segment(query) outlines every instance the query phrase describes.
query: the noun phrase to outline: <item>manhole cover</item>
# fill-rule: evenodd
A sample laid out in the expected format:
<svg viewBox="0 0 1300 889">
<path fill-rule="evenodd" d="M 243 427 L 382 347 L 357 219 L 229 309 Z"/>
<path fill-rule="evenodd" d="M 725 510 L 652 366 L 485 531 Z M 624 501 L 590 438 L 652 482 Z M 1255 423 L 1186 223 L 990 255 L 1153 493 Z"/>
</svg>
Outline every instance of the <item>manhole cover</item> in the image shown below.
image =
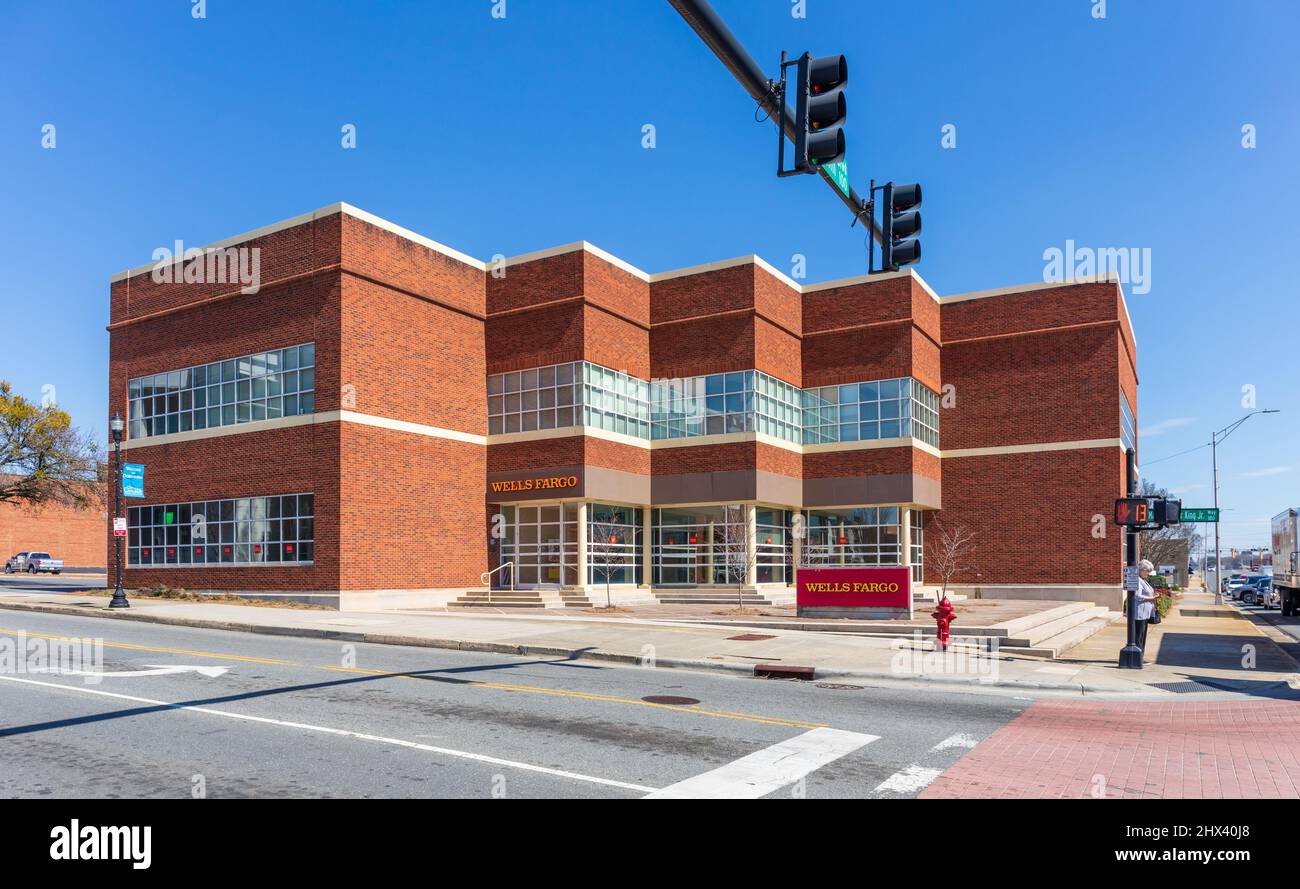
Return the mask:
<svg viewBox="0 0 1300 889">
<path fill-rule="evenodd" d="M 682 706 L 693 705 L 700 703 L 698 699 L 680 696 L 662 695 L 643 696 L 642 701 L 655 704 Z"/>
<path fill-rule="evenodd" d="M 743 634 L 726 638 L 729 641 L 759 641 L 777 638 L 773 635 L 757 634 Z"/>
<path fill-rule="evenodd" d="M 837 690 L 862 690 L 866 687 L 862 686 L 849 684 L 825 683 L 815 683 L 815 687 L 819 688 Z"/>
</svg>

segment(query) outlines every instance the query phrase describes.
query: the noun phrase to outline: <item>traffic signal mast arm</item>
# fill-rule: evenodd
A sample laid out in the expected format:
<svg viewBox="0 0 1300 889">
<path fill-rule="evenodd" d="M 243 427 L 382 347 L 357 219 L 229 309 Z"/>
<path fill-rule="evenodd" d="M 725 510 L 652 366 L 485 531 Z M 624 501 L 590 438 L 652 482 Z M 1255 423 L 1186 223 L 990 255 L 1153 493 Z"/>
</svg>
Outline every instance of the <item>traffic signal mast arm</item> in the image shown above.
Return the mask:
<svg viewBox="0 0 1300 889">
<path fill-rule="evenodd" d="M 794 113 L 790 110 L 773 81 L 769 79 L 714 11 L 706 0 L 668 0 L 673 7 L 713 52 L 749 94 L 769 115 L 781 129 L 782 133 L 794 143 L 799 144 L 799 136 Z M 816 171 L 833 192 L 852 212 L 855 218 L 868 225 L 872 236 L 877 242 L 882 242 L 882 230 L 868 212 L 866 202 L 850 185 L 846 195 L 835 182 L 824 166 L 818 164 Z"/>
</svg>

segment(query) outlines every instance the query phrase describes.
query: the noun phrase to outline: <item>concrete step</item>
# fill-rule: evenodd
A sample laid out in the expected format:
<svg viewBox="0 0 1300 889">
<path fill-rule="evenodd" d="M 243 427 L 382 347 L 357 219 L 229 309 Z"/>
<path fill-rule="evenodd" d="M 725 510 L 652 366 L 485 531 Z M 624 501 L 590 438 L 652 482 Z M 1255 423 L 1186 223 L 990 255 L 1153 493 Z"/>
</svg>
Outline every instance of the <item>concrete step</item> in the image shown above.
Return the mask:
<svg viewBox="0 0 1300 889">
<path fill-rule="evenodd" d="M 1000 653 L 1049 659 L 1054 659 L 1059 657 L 1097 633 L 1113 622 L 1116 612 L 1106 612 L 1106 614 L 1091 618 L 1054 636 L 1043 639 L 1033 646 L 1023 647 L 1004 645 L 999 648 Z"/>
<path fill-rule="evenodd" d="M 1097 606 L 1090 602 L 1067 602 L 1019 617 L 1010 619 L 994 626 L 1006 636 L 1015 636 L 1036 626 L 1082 611 L 1087 611 Z"/>
<path fill-rule="evenodd" d="M 1003 641 L 1003 646 L 1008 647 L 1030 648 L 1039 647 L 1044 641 L 1058 636 L 1095 618 L 1099 618 L 1109 613 L 1108 608 L 1095 606 L 1090 603 L 1079 603 L 1087 607 L 1075 609 L 1029 626 L 1023 626 L 1014 633 L 1010 633 Z M 1054 609 L 1039 616 L 1051 616 Z"/>
<path fill-rule="evenodd" d="M 721 605 L 735 605 L 739 603 L 748 606 L 769 606 L 773 604 L 762 597 L 745 597 L 739 600 L 735 596 L 730 597 L 695 597 L 689 598 L 667 597 L 657 597 L 659 604 L 698 604 Z"/>
</svg>

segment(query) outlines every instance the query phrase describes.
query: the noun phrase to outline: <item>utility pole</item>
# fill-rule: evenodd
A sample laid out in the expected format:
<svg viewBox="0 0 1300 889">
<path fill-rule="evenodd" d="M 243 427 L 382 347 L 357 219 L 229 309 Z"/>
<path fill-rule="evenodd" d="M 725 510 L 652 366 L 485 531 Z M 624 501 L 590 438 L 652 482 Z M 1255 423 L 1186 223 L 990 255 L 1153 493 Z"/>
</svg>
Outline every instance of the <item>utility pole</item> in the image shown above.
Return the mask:
<svg viewBox="0 0 1300 889">
<path fill-rule="evenodd" d="M 1215 581 L 1215 604 L 1223 604 L 1223 585 L 1220 577 L 1221 569 L 1220 528 L 1218 506 L 1218 495 L 1219 487 L 1217 479 L 1217 444 L 1225 439 L 1248 419 L 1256 414 L 1269 414 L 1281 412 L 1276 409 L 1260 409 L 1249 413 L 1220 430 L 1212 432 L 1212 465 L 1214 497 L 1214 506 L 1216 510 L 1215 533 L 1216 576 Z"/>
</svg>

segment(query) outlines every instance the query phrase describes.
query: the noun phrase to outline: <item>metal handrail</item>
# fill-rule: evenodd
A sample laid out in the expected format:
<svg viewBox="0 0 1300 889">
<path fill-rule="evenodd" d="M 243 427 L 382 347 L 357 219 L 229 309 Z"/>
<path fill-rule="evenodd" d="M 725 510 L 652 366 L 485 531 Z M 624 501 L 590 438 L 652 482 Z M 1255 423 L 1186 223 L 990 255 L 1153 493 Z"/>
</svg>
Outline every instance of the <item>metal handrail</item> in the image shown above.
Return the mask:
<svg viewBox="0 0 1300 889">
<path fill-rule="evenodd" d="M 484 572 L 480 575 L 480 583 L 486 586 L 487 590 L 489 605 L 491 602 L 491 595 L 492 591 L 491 580 L 492 575 L 499 571 L 506 568 L 510 568 L 509 576 L 510 578 L 510 592 L 514 591 L 514 561 L 507 561 L 488 571 Z"/>
</svg>

